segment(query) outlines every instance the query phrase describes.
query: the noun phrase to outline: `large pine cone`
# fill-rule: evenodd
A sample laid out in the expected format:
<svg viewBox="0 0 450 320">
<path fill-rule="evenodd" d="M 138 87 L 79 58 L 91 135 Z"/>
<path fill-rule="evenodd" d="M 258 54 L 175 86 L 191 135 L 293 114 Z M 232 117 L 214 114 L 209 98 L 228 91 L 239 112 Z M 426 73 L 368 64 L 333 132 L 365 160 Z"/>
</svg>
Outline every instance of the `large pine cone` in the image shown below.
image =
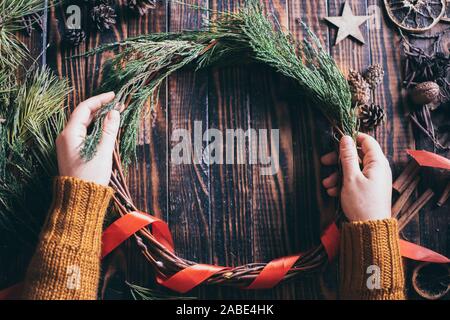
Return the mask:
<svg viewBox="0 0 450 320">
<path fill-rule="evenodd" d="M 352 104 L 363 105 L 369 103 L 370 97 L 370 86 L 359 72 L 352 70 L 350 70 L 348 77 L 348 81 L 352 95 Z"/>
<path fill-rule="evenodd" d="M 358 111 L 358 116 L 359 126 L 364 129 L 373 129 L 379 125 L 383 121 L 385 117 L 385 113 L 382 107 L 374 104 L 369 104 L 371 105 L 366 105 L 360 106 Z"/>
<path fill-rule="evenodd" d="M 107 30 L 109 30 L 112 26 L 116 24 L 116 14 L 114 9 L 108 5 L 103 4 L 99 4 L 101 5 L 96 6 L 92 9 L 91 14 L 92 19 L 96 26 L 98 30 L 102 31 Z"/>
<path fill-rule="evenodd" d="M 156 7 L 156 1 L 154 0 L 128 0 L 128 5 L 131 9 L 135 10 L 139 10 L 138 11 L 140 15 L 144 15 L 150 10 Z"/>
</svg>

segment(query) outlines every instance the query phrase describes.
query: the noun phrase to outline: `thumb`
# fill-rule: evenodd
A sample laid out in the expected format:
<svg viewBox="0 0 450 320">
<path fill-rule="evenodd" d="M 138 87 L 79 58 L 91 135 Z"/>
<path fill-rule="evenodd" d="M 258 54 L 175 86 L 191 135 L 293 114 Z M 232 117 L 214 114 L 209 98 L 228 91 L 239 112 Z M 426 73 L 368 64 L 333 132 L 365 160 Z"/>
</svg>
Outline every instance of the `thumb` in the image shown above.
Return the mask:
<svg viewBox="0 0 450 320">
<path fill-rule="evenodd" d="M 340 141 L 340 158 L 342 166 L 344 180 L 353 177 L 361 172 L 359 165 L 357 149 L 353 140 L 350 136 L 344 136 Z"/>
<path fill-rule="evenodd" d="M 115 110 L 111 110 L 107 115 L 104 121 L 103 128 L 102 137 L 98 148 L 100 153 L 108 154 L 112 154 L 116 140 L 120 125 L 120 115 L 119 111 Z"/>
</svg>

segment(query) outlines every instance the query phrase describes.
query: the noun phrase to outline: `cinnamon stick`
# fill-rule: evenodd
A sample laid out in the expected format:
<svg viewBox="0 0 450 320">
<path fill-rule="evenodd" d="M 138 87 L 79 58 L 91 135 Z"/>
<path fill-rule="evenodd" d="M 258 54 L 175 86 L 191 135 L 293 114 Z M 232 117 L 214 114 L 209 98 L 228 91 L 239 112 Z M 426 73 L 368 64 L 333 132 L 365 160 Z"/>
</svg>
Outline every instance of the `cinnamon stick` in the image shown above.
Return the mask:
<svg viewBox="0 0 450 320">
<path fill-rule="evenodd" d="M 414 203 L 410 205 L 403 215 L 400 218 L 398 222 L 399 228 L 401 231 L 418 213 L 431 199 L 434 195 L 434 193 L 431 189 L 427 189 Z"/>
<path fill-rule="evenodd" d="M 419 171 L 420 167 L 419 166 L 415 161 L 416 160 L 411 160 L 403 171 L 398 178 L 394 181 L 393 185 L 393 189 L 400 193 L 400 194 L 404 192 L 417 175 Z"/>
<path fill-rule="evenodd" d="M 416 176 L 412 182 L 411 182 L 400 196 L 392 207 L 392 209 L 391 214 L 393 218 L 396 218 L 402 210 L 406 204 L 412 194 L 417 187 L 419 183 L 420 179 L 420 176 Z"/>
<path fill-rule="evenodd" d="M 443 206 L 450 196 L 450 182 L 449 182 L 444 190 L 443 194 L 442 194 L 437 203 L 437 206 L 441 207 L 442 206 Z"/>
</svg>

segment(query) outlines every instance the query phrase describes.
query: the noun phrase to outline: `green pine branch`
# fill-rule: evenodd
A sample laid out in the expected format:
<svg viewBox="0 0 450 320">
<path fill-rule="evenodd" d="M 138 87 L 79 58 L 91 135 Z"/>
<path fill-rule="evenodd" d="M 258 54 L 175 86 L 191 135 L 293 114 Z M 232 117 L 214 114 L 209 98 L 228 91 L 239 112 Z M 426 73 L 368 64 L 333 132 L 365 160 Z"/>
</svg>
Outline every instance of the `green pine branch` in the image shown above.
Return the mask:
<svg viewBox="0 0 450 320">
<path fill-rule="evenodd" d="M 11 94 L 7 104 L 1 104 L 2 114 L 4 121 L 0 125 L 0 245 L 10 247 L 16 247 L 17 243 L 24 245 L 32 246 L 37 239 L 44 218 L 50 205 L 52 193 L 52 179 L 57 173 L 55 139 L 62 130 L 66 120 L 65 100 L 70 90 L 66 81 L 58 79 L 47 67 L 31 72 L 25 81 L 21 83 L 19 89 Z"/>
<path fill-rule="evenodd" d="M 45 0 L 0 0 L 0 73 L 3 74 L 3 77 L 7 76 L 6 82 L 0 78 L 0 92 L 5 90 L 4 85 L 10 82 L 14 82 L 14 77 L 17 70 L 28 56 L 28 48 L 21 42 L 17 36 L 17 32 L 24 28 L 22 18 L 26 16 L 42 12 L 45 8 Z"/>
</svg>

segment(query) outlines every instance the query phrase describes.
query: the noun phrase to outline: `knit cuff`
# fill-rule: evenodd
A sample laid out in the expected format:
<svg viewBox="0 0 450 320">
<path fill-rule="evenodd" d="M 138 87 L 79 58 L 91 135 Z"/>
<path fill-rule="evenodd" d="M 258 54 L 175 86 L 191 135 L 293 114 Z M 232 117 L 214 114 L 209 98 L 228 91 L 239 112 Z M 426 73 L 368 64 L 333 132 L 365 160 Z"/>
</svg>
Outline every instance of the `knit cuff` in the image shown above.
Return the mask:
<svg viewBox="0 0 450 320">
<path fill-rule="evenodd" d="M 341 295 L 343 299 L 404 299 L 404 278 L 402 262 L 399 245 L 397 220 L 393 219 L 386 219 L 373 221 L 344 223 L 342 227 L 341 238 L 340 262 L 341 268 Z"/>
<path fill-rule="evenodd" d="M 44 232 L 41 240 L 46 241 L 54 241 L 75 249 L 81 247 L 84 251 L 89 250 L 99 251 L 101 245 L 101 236 L 104 218 L 112 196 L 114 191 L 110 188 L 99 185 L 92 182 L 88 182 L 72 177 L 57 177 L 54 181 L 54 192 L 53 203 Z"/>
<path fill-rule="evenodd" d="M 29 266 L 24 287 L 23 298 L 28 299 L 95 299 L 100 270 L 101 235 L 104 217 L 113 193 L 112 189 L 92 183 L 69 177 L 57 177 L 54 183 L 54 200 L 46 223 L 41 234 L 41 239 Z"/>
</svg>

